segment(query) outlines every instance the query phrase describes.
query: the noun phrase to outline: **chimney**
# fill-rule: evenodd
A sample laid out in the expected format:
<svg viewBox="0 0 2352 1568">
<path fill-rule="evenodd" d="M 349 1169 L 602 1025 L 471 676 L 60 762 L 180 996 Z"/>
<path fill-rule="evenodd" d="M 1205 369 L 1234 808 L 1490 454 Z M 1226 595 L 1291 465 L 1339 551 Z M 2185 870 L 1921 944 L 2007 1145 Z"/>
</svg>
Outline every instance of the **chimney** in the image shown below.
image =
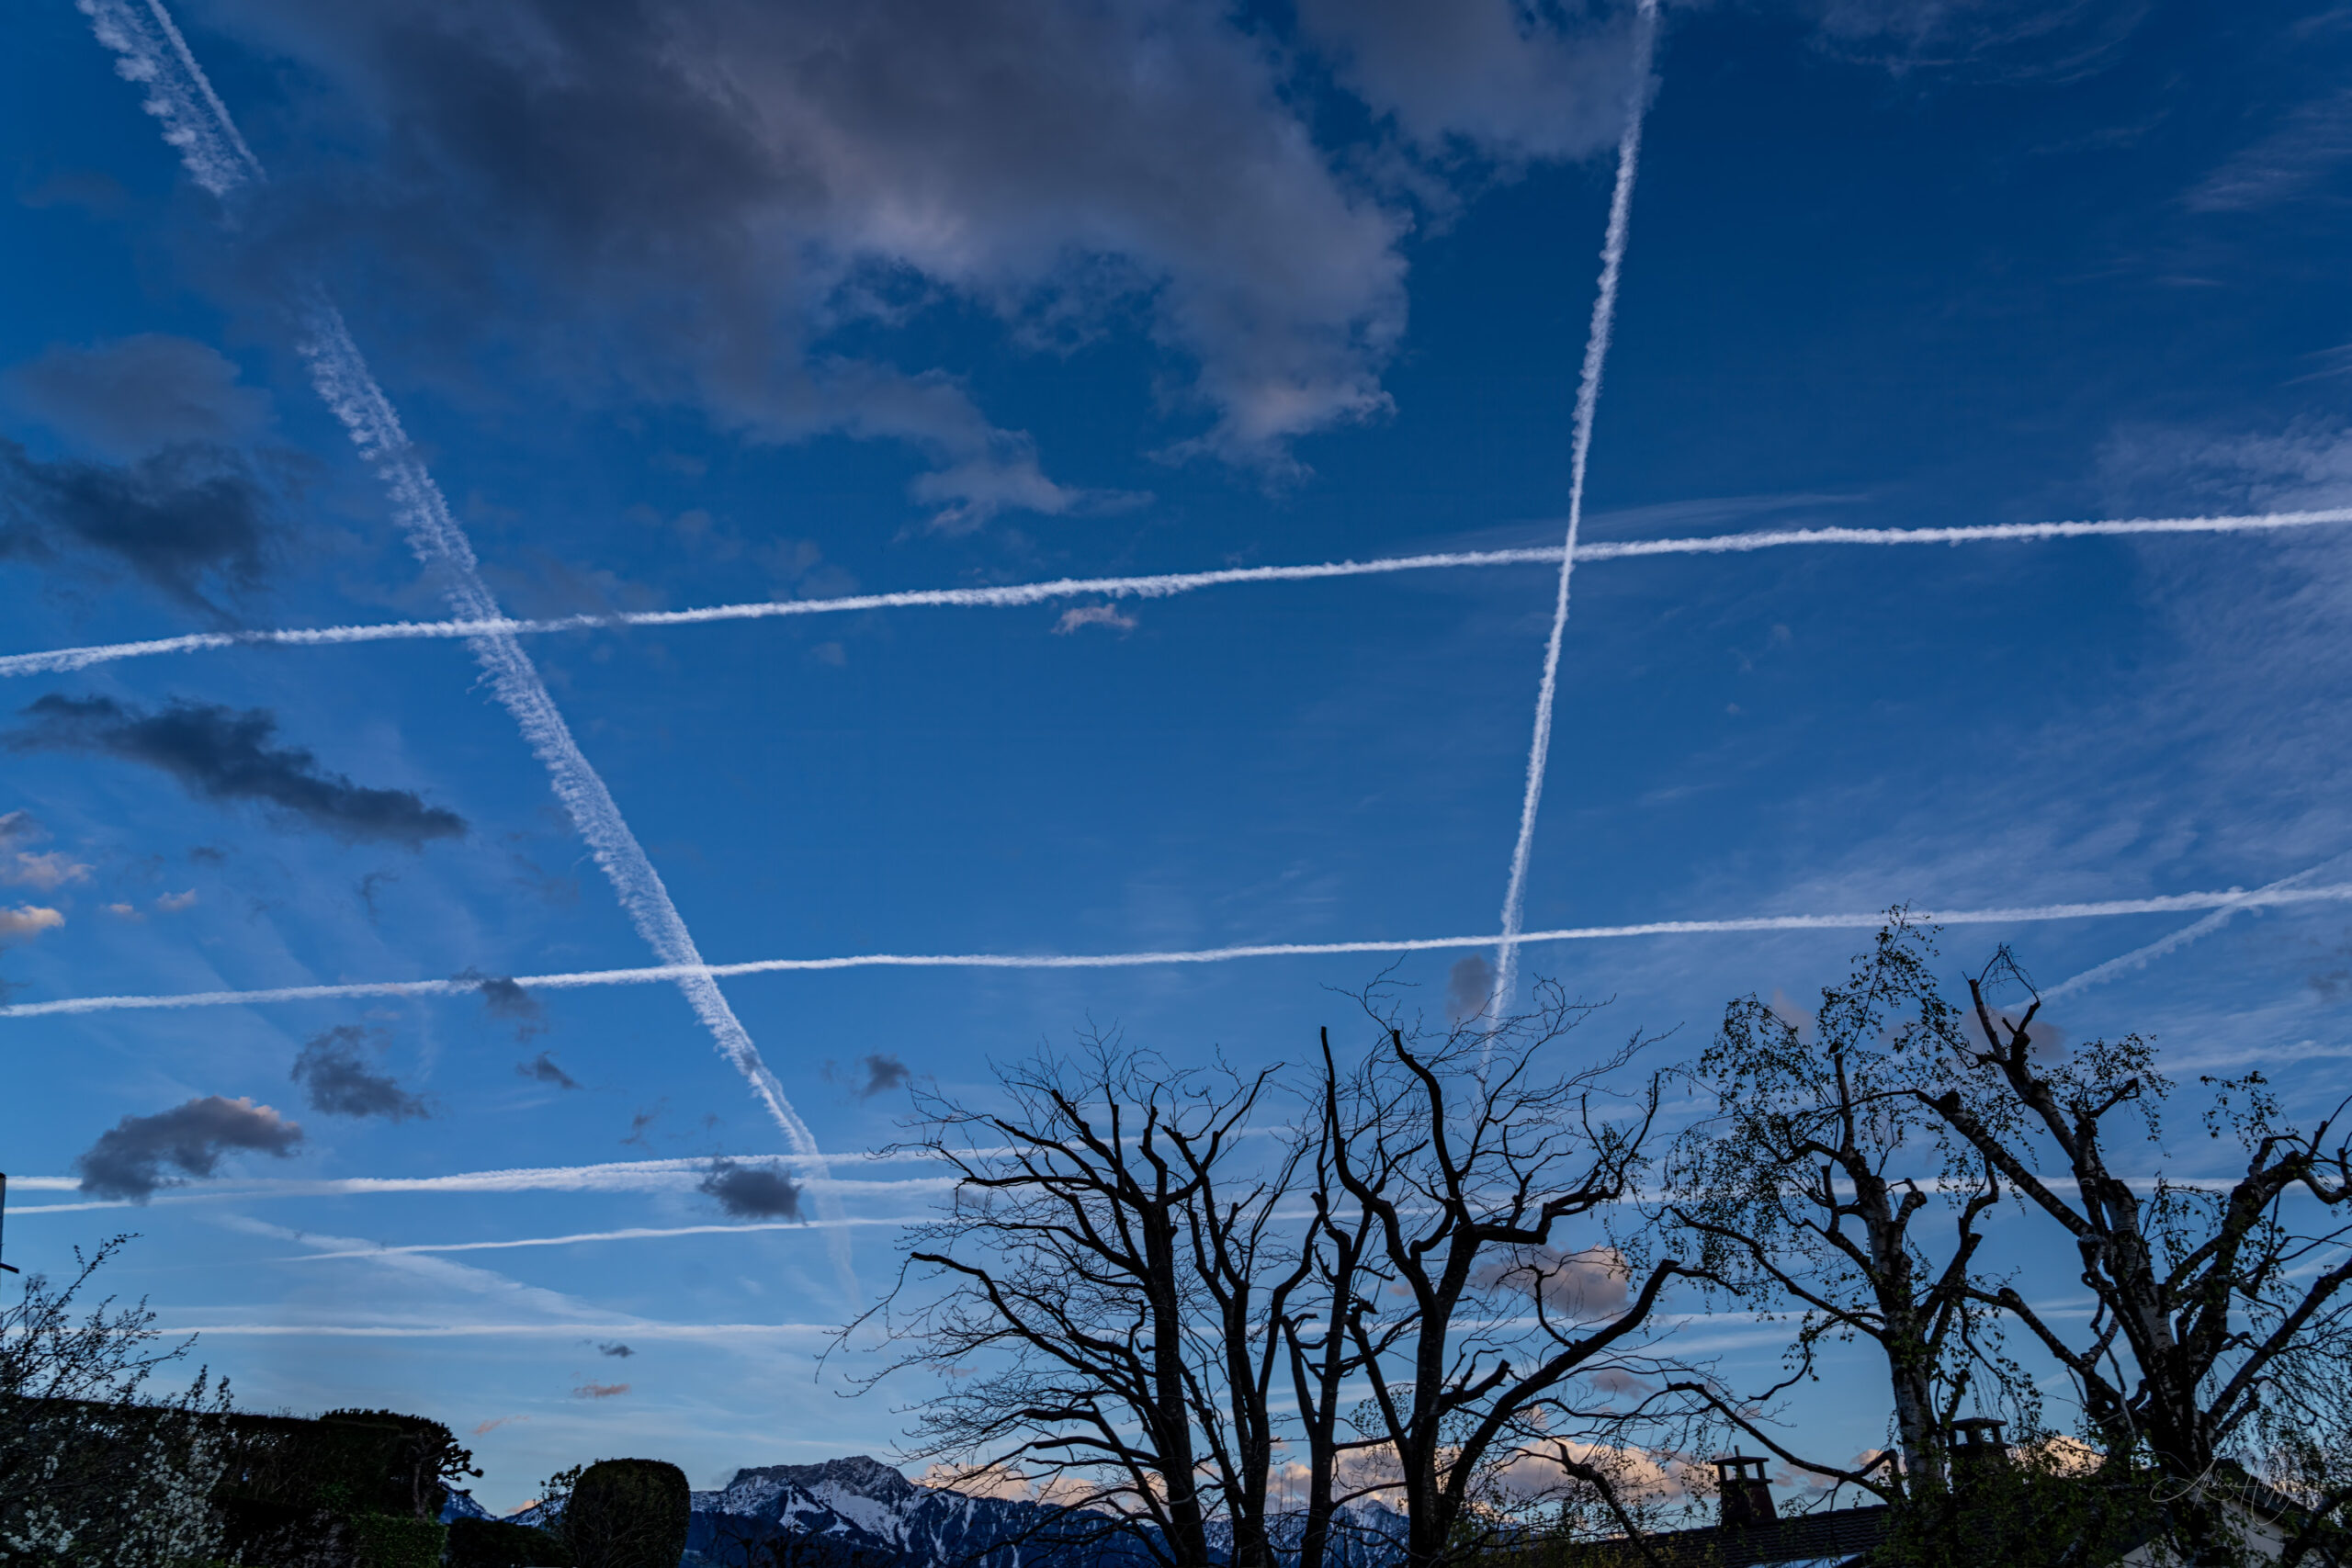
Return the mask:
<svg viewBox="0 0 2352 1568">
<path fill-rule="evenodd" d="M 1734 1453 L 1713 1461 L 1718 1478 L 1721 1525 L 1727 1529 L 1743 1529 L 1777 1521 L 1777 1511 L 1765 1473 L 1766 1459 Z"/>
<path fill-rule="evenodd" d="M 1952 1485 L 1962 1490 L 2006 1467 L 2008 1461 L 2002 1420 L 1987 1417 L 1971 1417 L 1953 1421 L 1951 1460 Z"/>
</svg>

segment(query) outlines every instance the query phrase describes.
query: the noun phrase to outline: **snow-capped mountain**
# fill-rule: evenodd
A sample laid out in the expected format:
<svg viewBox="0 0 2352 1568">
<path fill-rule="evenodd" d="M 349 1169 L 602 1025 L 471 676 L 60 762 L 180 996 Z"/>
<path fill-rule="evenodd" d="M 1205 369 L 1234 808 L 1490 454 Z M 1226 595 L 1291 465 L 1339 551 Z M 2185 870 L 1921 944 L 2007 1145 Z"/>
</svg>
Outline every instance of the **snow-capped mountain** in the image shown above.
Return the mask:
<svg viewBox="0 0 2352 1568">
<path fill-rule="evenodd" d="M 818 1568 L 1046 1568 L 1059 1561 L 1092 1568 L 1146 1568 L 1152 1559 L 1139 1543 L 1103 1533 L 1092 1517 L 1035 1502 L 978 1496 L 917 1484 L 888 1465 L 862 1455 L 815 1465 L 743 1469 L 721 1490 L 695 1493 L 686 1568 L 765 1568 L 770 1562 Z M 1384 1568 L 1395 1560 L 1402 1519 L 1374 1503 L 1351 1509 L 1329 1558 L 1330 1568 Z M 1276 1533 L 1295 1537 L 1303 1518 L 1293 1515 Z"/>
</svg>

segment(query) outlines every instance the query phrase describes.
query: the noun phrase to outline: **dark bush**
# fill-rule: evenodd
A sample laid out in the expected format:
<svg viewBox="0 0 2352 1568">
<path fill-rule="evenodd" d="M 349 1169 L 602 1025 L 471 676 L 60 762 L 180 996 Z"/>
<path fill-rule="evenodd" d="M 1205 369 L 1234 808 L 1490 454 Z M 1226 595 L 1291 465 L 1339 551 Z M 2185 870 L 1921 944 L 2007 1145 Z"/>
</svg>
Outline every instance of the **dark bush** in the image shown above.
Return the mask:
<svg viewBox="0 0 2352 1568">
<path fill-rule="evenodd" d="M 685 1476 L 677 1466 L 662 1461 L 629 1459 L 603 1461 L 585 1469 L 572 1492 L 564 1517 L 564 1529 L 578 1568 L 676 1568 L 685 1546 L 691 1517 L 691 1494 Z"/>
<path fill-rule="evenodd" d="M 353 1517 L 348 1522 L 356 1547 L 356 1568 L 436 1568 L 442 1560 L 447 1530 L 438 1521 L 381 1514 L 365 1514 Z"/>
<path fill-rule="evenodd" d="M 561 1539 L 548 1530 L 503 1520 L 459 1518 L 449 1525 L 447 1561 L 450 1568 L 567 1568 L 573 1562 Z"/>
</svg>

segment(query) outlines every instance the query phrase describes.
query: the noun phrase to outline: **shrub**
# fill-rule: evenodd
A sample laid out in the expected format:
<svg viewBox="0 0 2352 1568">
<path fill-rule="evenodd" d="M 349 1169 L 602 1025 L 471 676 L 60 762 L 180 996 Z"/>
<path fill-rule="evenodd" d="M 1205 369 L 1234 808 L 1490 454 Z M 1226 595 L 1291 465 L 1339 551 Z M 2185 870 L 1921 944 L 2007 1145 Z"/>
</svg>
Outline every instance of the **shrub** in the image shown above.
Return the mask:
<svg viewBox="0 0 2352 1568">
<path fill-rule="evenodd" d="M 504 1520 L 458 1518 L 448 1527 L 447 1561 L 450 1568 L 566 1568 L 573 1562 L 561 1539 L 548 1530 Z"/>
<path fill-rule="evenodd" d="M 447 1529 L 436 1521 L 381 1514 L 363 1514 L 353 1517 L 348 1522 L 356 1548 L 356 1568 L 436 1568 L 442 1558 Z"/>
<path fill-rule="evenodd" d="M 676 1568 L 685 1546 L 691 1517 L 691 1492 L 683 1472 L 668 1462 L 633 1459 L 603 1461 L 587 1468 L 580 1476 L 564 1514 L 564 1529 L 578 1568 Z"/>
</svg>

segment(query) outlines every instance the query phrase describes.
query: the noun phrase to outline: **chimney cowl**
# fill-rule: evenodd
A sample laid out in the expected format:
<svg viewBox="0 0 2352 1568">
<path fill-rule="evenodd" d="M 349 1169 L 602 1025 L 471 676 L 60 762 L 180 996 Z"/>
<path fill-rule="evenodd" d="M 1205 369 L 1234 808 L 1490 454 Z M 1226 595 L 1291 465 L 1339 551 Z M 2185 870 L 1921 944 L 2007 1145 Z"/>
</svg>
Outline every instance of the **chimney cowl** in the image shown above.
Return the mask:
<svg viewBox="0 0 2352 1568">
<path fill-rule="evenodd" d="M 1712 1461 L 1717 1472 L 1721 1525 L 1726 1529 L 1743 1529 L 1776 1522 L 1777 1509 L 1766 1474 L 1767 1459 L 1735 1453 L 1720 1456 Z"/>
</svg>

